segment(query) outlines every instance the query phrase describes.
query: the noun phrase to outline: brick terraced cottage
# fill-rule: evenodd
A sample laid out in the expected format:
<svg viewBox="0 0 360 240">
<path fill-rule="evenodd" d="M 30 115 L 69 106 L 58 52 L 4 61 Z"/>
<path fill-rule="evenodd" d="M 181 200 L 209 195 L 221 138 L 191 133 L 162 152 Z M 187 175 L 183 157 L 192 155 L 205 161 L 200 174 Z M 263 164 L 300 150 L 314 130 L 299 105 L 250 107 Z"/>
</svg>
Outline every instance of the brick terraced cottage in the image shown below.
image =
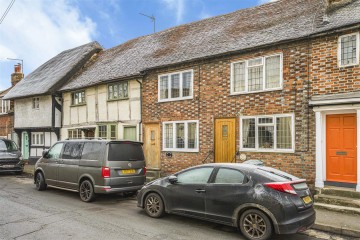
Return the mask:
<svg viewBox="0 0 360 240">
<path fill-rule="evenodd" d="M 87 44 L 71 49 L 62 52 L 39 67 L 27 76 L 8 92 L 3 99 L 14 101 L 14 130 L 19 138 L 22 154 L 24 159 L 29 159 L 31 164 L 41 156 L 43 150 L 48 148 L 54 143 L 60 139 L 61 118 L 62 110 L 62 100 L 61 95 L 57 92 L 61 86 L 81 68 L 91 57 L 102 49 L 100 45 L 96 42 L 92 42 Z"/>
<path fill-rule="evenodd" d="M 323 29 L 330 31 L 316 38 L 312 42 L 312 62 L 310 70 L 312 82 L 310 94 L 311 94 L 310 104 L 315 114 L 316 152 L 316 177 L 315 186 L 321 188 L 327 185 L 355 188 L 360 193 L 360 148 L 357 147 L 360 140 L 360 38 L 360 1 L 330 1 L 327 11 L 325 12 L 323 26 L 316 30 L 319 32 Z"/>
<path fill-rule="evenodd" d="M 346 162 L 346 157 L 341 158 L 344 162 L 329 167 L 336 170 L 339 165 L 344 177 L 330 180 L 323 172 L 328 171 L 323 163 L 326 152 L 322 145 L 326 137 L 315 124 L 319 125 L 319 111 L 326 117 L 328 106 L 322 108 L 321 101 L 315 102 L 323 94 L 357 91 L 355 79 L 359 79 L 359 43 L 360 1 L 282 0 L 272 3 L 180 26 L 138 39 L 132 47 L 135 52 L 146 52 L 141 56 L 153 64 L 144 69 L 142 119 L 144 126 L 144 138 L 148 164 L 152 168 L 164 174 L 169 174 L 187 167 L 207 162 L 241 162 L 247 159 L 262 159 L 266 165 L 278 168 L 307 179 L 313 186 L 315 178 L 322 183 L 340 182 L 350 183 L 359 187 L 360 171 L 357 157 L 350 163 Z M 342 58 L 352 58 L 350 66 L 338 69 L 338 60 Z M 154 44 L 151 53 L 139 48 L 144 42 L 161 44 L 161 48 Z M 347 180 L 346 171 L 352 171 L 352 181 Z M 342 106 L 338 106 L 333 113 L 341 113 Z M 356 134 L 352 139 L 358 138 L 360 134 Z M 316 184 L 319 188 L 324 185 Z M 321 123 L 324 128 L 324 119 Z"/>
<path fill-rule="evenodd" d="M 3 97 L 21 80 L 24 76 L 24 75 L 21 70 L 21 65 L 19 64 L 14 66 L 14 73 L 11 74 L 11 87 L 7 89 L 0 92 L 0 138 L 5 138 L 10 139 L 17 140 L 16 136 L 13 131 L 14 122 L 14 118 L 13 101 L 9 100 L 4 100 Z"/>
<path fill-rule="evenodd" d="M 342 168 L 346 176 L 346 169 L 356 170 L 356 177 L 332 179 L 326 175 L 325 138 L 327 112 L 335 97 L 342 104 L 344 94 L 358 91 L 356 81 L 359 77 L 359 42 L 360 0 L 280 0 L 275 2 L 175 27 L 153 34 L 137 38 L 103 52 L 78 75 L 62 88 L 64 98 L 67 104 L 64 108 L 64 136 L 79 136 L 79 131 L 74 134 L 73 130 L 93 129 L 95 136 L 110 138 L 125 138 L 125 128 L 127 124 L 135 124 L 137 133 L 143 133 L 139 140 L 143 139 L 148 170 L 154 173 L 167 175 L 190 166 L 208 162 L 241 162 L 247 159 L 262 159 L 266 164 L 305 178 L 320 187 L 329 180 L 359 185 L 357 157 L 353 157 L 352 165 Z M 357 108 L 350 104 L 345 112 L 340 111 L 343 105 L 331 108 L 334 114 L 344 114 L 338 119 L 348 119 L 346 114 L 352 117 L 352 133 L 357 132 L 354 127 L 354 114 Z M 339 159 L 346 160 L 345 150 L 337 149 Z M 140 120 L 137 116 L 135 104 L 140 104 L 141 114 Z M 338 124 L 343 131 L 349 133 L 343 126 Z M 357 99 L 350 93 L 351 101 Z M 126 87 L 129 95 L 125 96 Z"/>
</svg>

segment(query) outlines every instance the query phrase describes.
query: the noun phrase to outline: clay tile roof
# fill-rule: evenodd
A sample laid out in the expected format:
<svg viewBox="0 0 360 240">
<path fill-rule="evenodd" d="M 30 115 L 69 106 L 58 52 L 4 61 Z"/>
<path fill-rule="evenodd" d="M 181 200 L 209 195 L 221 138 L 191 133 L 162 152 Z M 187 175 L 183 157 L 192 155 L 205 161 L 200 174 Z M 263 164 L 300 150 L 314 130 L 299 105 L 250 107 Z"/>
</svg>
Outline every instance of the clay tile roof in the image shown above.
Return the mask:
<svg viewBox="0 0 360 240">
<path fill-rule="evenodd" d="M 4 97 L 12 88 L 11 86 L 10 88 L 0 91 L 0 98 Z"/>
<path fill-rule="evenodd" d="M 96 53 L 102 50 L 102 47 L 96 42 L 93 42 L 71 49 L 64 51 L 47 61 L 31 73 L 18 83 L 5 95 L 4 99 L 10 99 L 21 98 L 44 94 L 52 93 L 56 91 L 67 81 Z"/>
</svg>

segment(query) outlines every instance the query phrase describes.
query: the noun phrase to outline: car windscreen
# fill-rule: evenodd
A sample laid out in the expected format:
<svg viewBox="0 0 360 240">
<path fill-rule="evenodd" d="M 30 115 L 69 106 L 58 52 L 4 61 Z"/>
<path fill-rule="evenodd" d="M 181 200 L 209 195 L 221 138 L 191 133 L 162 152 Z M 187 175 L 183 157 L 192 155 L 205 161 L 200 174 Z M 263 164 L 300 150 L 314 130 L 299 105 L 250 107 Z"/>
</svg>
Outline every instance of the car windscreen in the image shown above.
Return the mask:
<svg viewBox="0 0 360 240">
<path fill-rule="evenodd" d="M 299 178 L 279 170 L 273 168 L 267 167 L 260 167 L 256 169 L 256 171 L 257 173 L 270 179 L 274 181 L 279 182 L 289 181 L 298 180 Z"/>
<path fill-rule="evenodd" d="M 0 151 L 17 151 L 18 149 L 17 144 L 16 146 L 15 142 L 7 140 L 0 140 Z"/>
<path fill-rule="evenodd" d="M 130 143 L 109 143 L 108 160 L 109 161 L 142 161 L 144 160 L 144 156 L 143 152 L 142 145 L 138 143 L 128 142 Z"/>
</svg>

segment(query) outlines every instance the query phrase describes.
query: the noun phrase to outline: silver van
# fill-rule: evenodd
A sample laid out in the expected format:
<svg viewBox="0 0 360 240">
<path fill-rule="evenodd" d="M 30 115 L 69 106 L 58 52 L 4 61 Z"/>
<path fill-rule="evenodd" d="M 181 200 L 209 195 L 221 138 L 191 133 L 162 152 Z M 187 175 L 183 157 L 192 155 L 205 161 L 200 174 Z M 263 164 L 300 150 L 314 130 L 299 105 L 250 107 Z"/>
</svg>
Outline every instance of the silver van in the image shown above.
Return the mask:
<svg viewBox="0 0 360 240">
<path fill-rule="evenodd" d="M 78 192 L 82 201 L 89 202 L 94 200 L 95 194 L 103 194 L 123 192 L 128 195 L 135 194 L 144 184 L 146 177 L 146 169 L 143 150 L 141 142 L 129 141 L 84 140 L 66 140 L 57 142 L 47 151 L 43 151 L 43 157 L 39 159 L 35 165 L 34 181 L 37 190 L 42 191 L 48 186 L 76 192 Z"/>
</svg>

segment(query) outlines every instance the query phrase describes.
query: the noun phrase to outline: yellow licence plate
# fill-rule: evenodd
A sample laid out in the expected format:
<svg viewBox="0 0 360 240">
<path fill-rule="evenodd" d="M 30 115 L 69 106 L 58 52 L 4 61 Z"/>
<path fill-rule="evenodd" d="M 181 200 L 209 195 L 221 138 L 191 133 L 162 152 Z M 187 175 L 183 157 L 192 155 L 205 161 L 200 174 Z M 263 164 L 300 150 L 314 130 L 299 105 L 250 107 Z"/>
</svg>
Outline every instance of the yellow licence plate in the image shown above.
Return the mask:
<svg viewBox="0 0 360 240">
<path fill-rule="evenodd" d="M 135 169 L 128 169 L 126 170 L 122 170 L 122 173 L 125 174 L 134 174 L 136 172 Z"/>
<path fill-rule="evenodd" d="M 312 202 L 312 200 L 310 196 L 307 196 L 302 198 L 305 204 L 308 204 Z"/>
</svg>

